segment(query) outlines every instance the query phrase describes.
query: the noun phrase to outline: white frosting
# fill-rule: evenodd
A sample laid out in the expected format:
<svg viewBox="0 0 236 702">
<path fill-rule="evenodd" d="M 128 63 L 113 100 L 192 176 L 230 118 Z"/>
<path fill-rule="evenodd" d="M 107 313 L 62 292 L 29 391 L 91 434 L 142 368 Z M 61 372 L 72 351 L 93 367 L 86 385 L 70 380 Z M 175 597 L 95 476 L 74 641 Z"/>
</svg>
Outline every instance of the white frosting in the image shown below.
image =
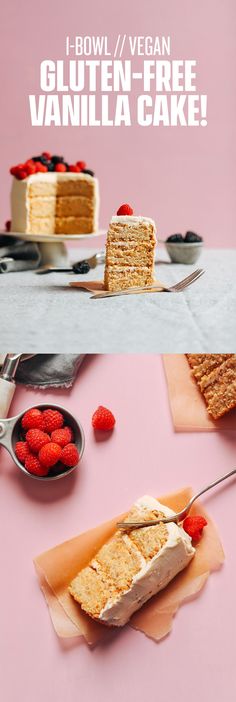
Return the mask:
<svg viewBox="0 0 236 702">
<path fill-rule="evenodd" d="M 11 192 L 11 232 L 19 232 L 28 233 L 29 217 L 29 202 L 28 191 L 30 184 L 38 181 L 42 181 L 48 183 L 54 183 L 61 181 L 71 180 L 76 179 L 91 180 L 91 177 L 95 184 L 95 207 L 94 230 L 95 232 L 98 227 L 99 194 L 98 181 L 95 177 L 82 173 L 66 172 L 62 173 L 58 172 L 48 172 L 43 174 L 39 172 L 28 177 L 22 180 L 13 177 Z"/>
<path fill-rule="evenodd" d="M 168 538 L 165 544 L 155 556 L 147 563 L 141 555 L 141 566 L 140 570 L 133 580 L 131 588 L 120 595 L 115 602 L 109 601 L 101 612 L 99 619 L 111 625 L 122 626 L 128 621 L 134 612 L 138 609 L 151 597 L 156 594 L 166 586 L 180 571 L 186 567 L 194 555 L 196 550 L 192 547 L 191 539 L 185 531 L 174 522 L 169 522 L 166 526 L 168 533 Z M 148 496 L 144 496 L 135 503 L 136 506 L 143 506 L 151 510 L 161 511 L 167 517 L 173 515 L 173 511 L 161 504 L 153 498 Z"/>
<path fill-rule="evenodd" d="M 122 215 L 120 216 L 116 215 L 118 216 L 113 216 L 111 220 L 111 223 L 124 223 L 130 225 L 145 222 L 152 225 L 154 229 L 154 231 L 156 230 L 156 226 L 154 220 L 150 218 L 141 216 L 136 216 Z"/>
</svg>

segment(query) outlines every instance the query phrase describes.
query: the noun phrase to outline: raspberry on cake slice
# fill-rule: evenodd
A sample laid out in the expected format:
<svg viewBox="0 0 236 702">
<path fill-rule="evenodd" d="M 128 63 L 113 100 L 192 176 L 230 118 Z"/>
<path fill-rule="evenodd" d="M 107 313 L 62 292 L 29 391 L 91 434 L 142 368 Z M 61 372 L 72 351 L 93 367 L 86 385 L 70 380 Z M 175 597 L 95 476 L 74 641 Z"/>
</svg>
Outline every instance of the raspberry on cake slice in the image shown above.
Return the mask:
<svg viewBox="0 0 236 702">
<path fill-rule="evenodd" d="M 154 281 L 154 258 L 156 242 L 156 229 L 154 221 L 150 218 L 138 216 L 134 216 L 132 208 L 128 204 L 124 204 L 117 210 L 117 215 L 112 217 L 107 234 L 106 253 L 104 284 L 106 290 L 111 291 L 118 291 L 130 287 L 151 285 Z"/>
<path fill-rule="evenodd" d="M 102 547 L 87 566 L 78 573 L 69 586 L 69 592 L 80 605 L 83 610 L 93 618 L 109 626 L 123 626 L 138 609 L 151 597 L 156 594 L 168 584 L 182 569 L 186 567 L 195 554 L 190 537 L 183 529 L 174 522 L 165 524 L 161 523 L 154 527 L 147 527 L 124 531 L 118 530 Z M 152 497 L 144 496 L 137 501 L 127 516 L 126 521 L 144 521 L 164 516 L 173 516 L 173 511 L 161 504 Z"/>
</svg>

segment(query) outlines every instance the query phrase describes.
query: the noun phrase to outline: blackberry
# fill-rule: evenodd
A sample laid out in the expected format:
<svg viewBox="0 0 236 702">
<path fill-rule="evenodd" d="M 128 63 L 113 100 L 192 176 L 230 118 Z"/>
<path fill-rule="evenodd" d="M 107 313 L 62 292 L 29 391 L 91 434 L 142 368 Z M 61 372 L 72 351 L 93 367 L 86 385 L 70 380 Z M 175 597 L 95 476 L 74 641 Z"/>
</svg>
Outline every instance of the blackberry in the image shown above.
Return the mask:
<svg viewBox="0 0 236 702">
<path fill-rule="evenodd" d="M 74 272 L 80 274 L 85 274 L 89 272 L 90 270 L 90 266 L 87 260 L 76 263 L 72 267 Z"/>
<path fill-rule="evenodd" d="M 36 162 L 40 162 L 41 164 L 46 165 L 48 166 L 48 162 L 47 158 L 41 155 L 40 156 L 36 156 L 32 157 L 32 160 Z"/>
<path fill-rule="evenodd" d="M 81 172 L 85 174 L 87 174 L 91 176 L 94 176 L 95 174 L 92 170 L 88 169 L 83 169 Z"/>
<path fill-rule="evenodd" d="M 182 234 L 172 234 L 174 235 L 170 235 L 166 240 L 166 242 L 173 243 L 183 243 L 184 241 Z"/>
<path fill-rule="evenodd" d="M 195 233 L 190 231 L 187 231 L 185 235 L 184 241 L 187 243 L 193 243 L 202 242 L 202 237 Z"/>
<path fill-rule="evenodd" d="M 61 156 L 53 155 L 51 159 L 52 163 L 56 164 L 59 163 L 63 163 L 64 161 L 64 160 L 63 156 Z"/>
<path fill-rule="evenodd" d="M 54 171 L 54 164 L 51 162 L 49 162 L 46 164 L 48 168 L 48 171 Z"/>
</svg>

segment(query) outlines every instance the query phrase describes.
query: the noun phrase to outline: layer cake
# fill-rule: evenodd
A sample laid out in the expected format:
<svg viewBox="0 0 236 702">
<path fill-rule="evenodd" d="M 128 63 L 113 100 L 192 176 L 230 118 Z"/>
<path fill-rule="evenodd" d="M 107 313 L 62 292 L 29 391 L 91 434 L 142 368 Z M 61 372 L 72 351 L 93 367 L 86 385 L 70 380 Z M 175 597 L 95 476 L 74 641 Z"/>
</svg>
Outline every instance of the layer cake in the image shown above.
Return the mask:
<svg viewBox="0 0 236 702">
<path fill-rule="evenodd" d="M 42 162 L 31 159 L 21 166 L 13 167 L 10 172 L 14 175 L 11 192 L 11 231 L 32 234 L 50 235 L 55 234 L 89 234 L 97 231 L 98 225 L 98 215 L 99 203 L 98 182 L 91 171 L 85 169 L 81 170 L 79 166 L 68 166 L 64 161 L 59 163 L 47 160 L 42 155 Z"/>
<path fill-rule="evenodd" d="M 126 531 L 117 530 L 113 536 L 98 552 L 93 559 L 74 579 L 70 585 L 69 592 L 85 612 L 93 618 L 108 625 L 123 626 L 130 618 L 147 600 L 165 587 L 180 571 L 186 567 L 194 555 L 195 550 L 192 546 L 191 539 L 185 531 L 173 521 L 167 524 L 160 523 L 158 526 Z M 135 503 L 126 517 L 126 521 L 148 520 L 166 516 L 172 516 L 173 512 L 153 498 L 145 495 Z"/>
<path fill-rule="evenodd" d="M 105 271 L 104 282 L 105 289 L 109 291 L 118 291 L 130 287 L 151 285 L 154 281 L 154 257 L 156 242 L 156 233 L 155 224 L 153 220 L 149 218 L 130 215 L 118 215 L 112 217 L 107 234 Z"/>
<path fill-rule="evenodd" d="M 235 407 L 236 407 L 236 354 L 186 354 L 193 375 L 206 402 L 208 413 L 216 420 Z"/>
</svg>

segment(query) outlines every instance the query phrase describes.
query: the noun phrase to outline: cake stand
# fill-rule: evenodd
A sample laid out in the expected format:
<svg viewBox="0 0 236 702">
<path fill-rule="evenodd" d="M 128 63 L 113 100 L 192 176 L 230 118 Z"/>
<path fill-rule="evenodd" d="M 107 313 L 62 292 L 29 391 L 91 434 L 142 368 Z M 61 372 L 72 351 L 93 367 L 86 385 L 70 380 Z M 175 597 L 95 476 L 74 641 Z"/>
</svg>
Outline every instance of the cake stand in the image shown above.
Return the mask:
<svg viewBox="0 0 236 702">
<path fill-rule="evenodd" d="M 39 248 L 41 257 L 41 264 L 44 265 L 48 264 L 57 267 L 64 267 L 69 264 L 68 252 L 64 242 L 85 240 L 89 241 L 105 234 L 106 230 L 98 230 L 97 232 L 90 234 L 66 235 L 67 234 L 53 235 L 30 234 L 19 232 L 12 232 L 0 231 L 0 236 L 4 235 L 8 237 L 17 238 L 29 242 L 37 243 Z"/>
</svg>

